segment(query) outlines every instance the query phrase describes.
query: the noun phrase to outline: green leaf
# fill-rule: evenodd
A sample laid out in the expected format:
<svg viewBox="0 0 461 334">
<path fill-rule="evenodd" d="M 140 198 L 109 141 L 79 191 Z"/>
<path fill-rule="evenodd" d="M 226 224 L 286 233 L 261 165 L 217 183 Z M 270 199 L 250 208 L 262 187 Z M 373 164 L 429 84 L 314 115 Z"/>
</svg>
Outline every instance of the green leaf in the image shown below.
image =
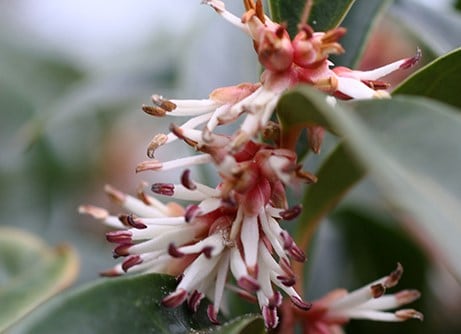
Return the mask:
<svg viewBox="0 0 461 334">
<path fill-rule="evenodd" d="M 335 64 L 352 68 L 358 66 L 359 62 L 364 50 L 365 45 L 376 22 L 379 16 L 388 6 L 391 0 L 369 0 L 365 1 L 359 1 L 354 4 L 342 23 L 341 26 L 347 28 L 347 33 L 341 40 L 341 45 L 345 48 L 346 52 L 341 55 L 334 55 L 330 58 Z"/>
<path fill-rule="evenodd" d="M 53 249 L 44 244 L 41 240 L 30 234 L 19 230 L 5 227 L 0 229 L 0 303 L 1 307 L 0 318 L 0 332 L 12 325 L 40 304 L 73 282 L 77 274 L 78 261 L 72 249 L 66 246 L 60 246 Z"/>
<path fill-rule="evenodd" d="M 351 7 L 355 0 L 315 0 L 309 19 L 309 23 L 315 31 L 326 31 L 339 25 L 344 18 Z M 290 36 L 294 37 L 298 31 L 297 26 L 300 22 L 306 0 L 269 0 L 272 19 L 277 22 L 286 22 Z"/>
<path fill-rule="evenodd" d="M 286 93 L 281 99 L 278 106 L 278 113 L 285 127 L 299 126 L 299 122 L 308 123 L 317 120 L 323 121 L 344 137 L 349 151 L 361 166 L 366 169 L 390 206 L 393 214 L 401 221 L 431 238 L 436 247 L 443 252 L 442 260 L 461 282 L 461 245 L 458 240 L 461 235 L 461 179 L 458 174 L 461 163 L 461 120 L 458 109 L 423 98 L 400 97 L 384 100 L 358 101 L 351 103 L 339 103 L 334 107 L 326 102 L 325 96 L 311 87 L 303 86 Z"/>
<path fill-rule="evenodd" d="M 218 334 L 252 334 L 265 333 L 264 322 L 260 315 L 253 315 L 245 315 L 232 320 L 217 328 L 212 330 L 206 330 L 199 332 L 203 334 L 209 333 Z"/>
<path fill-rule="evenodd" d="M 364 176 L 364 170 L 350 156 L 347 151 L 344 144 L 340 144 L 329 156 L 316 173 L 318 179 L 317 183 L 309 186 L 304 194 L 302 214 L 299 219 L 302 223 L 298 225 L 298 230 L 296 234 L 300 246 L 305 249 L 313 236 L 320 222 L 334 207 L 353 185 Z"/>
<path fill-rule="evenodd" d="M 55 298 L 27 318 L 21 326 L 17 328 L 17 333 L 67 333 L 81 333 L 83 323 L 85 332 L 91 333 L 188 333 L 193 330 L 198 330 L 212 327 L 206 313 L 206 309 L 203 304 L 197 313 L 191 312 L 185 305 L 175 308 L 166 308 L 161 305 L 161 299 L 176 288 L 176 279 L 165 275 L 149 274 L 146 275 L 104 279 Z"/>
<path fill-rule="evenodd" d="M 450 104 L 456 107 L 461 107 L 461 97 L 459 93 L 459 83 L 461 76 L 461 47 L 451 52 L 444 56 L 437 59 L 419 70 L 409 77 L 394 90 L 393 95 L 403 94 L 423 96 L 438 100 L 442 102 Z"/>
</svg>

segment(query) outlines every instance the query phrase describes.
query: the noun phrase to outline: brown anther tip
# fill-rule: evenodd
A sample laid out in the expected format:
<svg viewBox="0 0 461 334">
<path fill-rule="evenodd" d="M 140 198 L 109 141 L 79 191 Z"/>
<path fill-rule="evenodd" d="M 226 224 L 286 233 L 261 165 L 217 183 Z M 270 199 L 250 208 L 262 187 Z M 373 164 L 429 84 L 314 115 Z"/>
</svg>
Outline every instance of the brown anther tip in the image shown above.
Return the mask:
<svg viewBox="0 0 461 334">
<path fill-rule="evenodd" d="M 199 206 L 195 204 L 191 204 L 187 206 L 184 214 L 185 222 L 188 223 L 190 222 L 197 216 L 201 213 L 201 210 Z"/>
<path fill-rule="evenodd" d="M 288 251 L 289 254 L 292 259 L 298 262 L 306 262 L 307 260 L 307 258 L 303 250 L 300 248 L 295 244 L 293 244 L 293 245 Z"/>
<path fill-rule="evenodd" d="M 307 311 L 312 307 L 312 303 L 308 303 L 303 301 L 299 298 L 296 296 L 291 296 L 290 299 L 293 304 L 299 308 L 305 311 Z"/>
<path fill-rule="evenodd" d="M 186 290 L 180 288 L 170 294 L 164 298 L 163 298 L 161 302 L 163 306 L 172 308 L 181 305 L 186 299 L 188 294 Z"/>
<path fill-rule="evenodd" d="M 200 302 L 204 296 L 202 293 L 196 290 L 194 290 L 190 295 L 190 296 L 187 303 L 190 310 L 195 313 L 197 311 L 200 304 Z"/>
<path fill-rule="evenodd" d="M 400 279 L 403 274 L 403 266 L 399 263 L 397 263 L 397 266 L 395 270 L 388 275 L 383 284 L 384 284 L 385 288 L 389 288 L 393 287 L 398 284 L 398 283 Z"/>
<path fill-rule="evenodd" d="M 210 259 L 212 256 L 213 247 L 211 246 L 207 246 L 202 249 L 202 253 L 204 254 L 206 258 Z"/>
<path fill-rule="evenodd" d="M 217 313 L 214 308 L 214 305 L 210 304 L 209 306 L 208 304 L 207 313 L 208 317 L 211 323 L 216 324 L 214 325 L 219 325 L 220 323 L 218 319 L 217 318 Z"/>
<path fill-rule="evenodd" d="M 132 267 L 136 265 L 140 264 L 143 262 L 140 256 L 141 255 L 131 255 L 123 261 L 122 265 L 122 269 L 126 272 Z"/>
<path fill-rule="evenodd" d="M 296 283 L 296 278 L 293 276 L 280 276 L 280 275 L 276 277 L 284 286 L 290 287 L 295 285 Z"/>
<path fill-rule="evenodd" d="M 154 192 L 154 193 L 166 196 L 172 196 L 174 195 L 175 185 L 171 183 L 154 183 L 151 187 L 152 192 Z"/>
<path fill-rule="evenodd" d="M 296 176 L 300 177 L 302 179 L 307 183 L 309 184 L 316 183 L 318 179 L 315 175 L 306 171 L 301 170 L 297 170 L 296 172 Z"/>
<path fill-rule="evenodd" d="M 123 214 L 119 216 L 119 221 L 123 224 L 128 227 L 132 227 L 138 229 L 144 229 L 148 227 L 138 219 L 135 219 L 132 214 L 129 215 Z"/>
<path fill-rule="evenodd" d="M 177 108 L 176 104 L 170 101 L 163 98 L 162 96 L 153 94 L 155 95 L 152 95 L 152 100 L 155 105 L 159 107 L 166 112 L 169 112 Z"/>
<path fill-rule="evenodd" d="M 417 319 L 421 321 L 425 320 L 424 319 L 424 315 L 421 313 L 415 310 L 411 309 L 403 309 L 395 312 L 396 317 L 402 320 Z"/>
<path fill-rule="evenodd" d="M 173 243 L 170 243 L 168 247 L 168 254 L 173 257 L 176 258 L 180 258 L 184 256 L 185 254 L 180 251 L 179 250 Z"/>
<path fill-rule="evenodd" d="M 122 244 L 126 244 L 131 243 L 132 239 L 131 240 L 132 234 L 130 231 L 126 230 L 119 230 L 115 231 L 112 231 L 105 234 L 107 242 L 108 241 L 114 243 Z"/>
<path fill-rule="evenodd" d="M 294 219 L 298 217 L 302 211 L 302 205 L 300 204 L 294 206 L 279 213 L 280 217 L 284 220 L 290 220 Z"/>
<path fill-rule="evenodd" d="M 115 188 L 110 185 L 105 185 L 104 188 L 104 190 L 109 197 L 112 201 L 120 205 L 124 203 L 125 199 L 125 194 Z"/>
<path fill-rule="evenodd" d="M 386 290 L 385 286 L 382 284 L 375 284 L 370 287 L 371 293 L 373 298 L 378 298 L 384 295 L 384 294 Z"/>
<path fill-rule="evenodd" d="M 163 134 L 156 134 L 152 139 L 149 144 L 147 148 L 147 156 L 150 158 L 154 158 L 154 154 L 156 150 L 156 149 L 165 144 L 168 138 L 167 135 Z"/>
<path fill-rule="evenodd" d="M 409 58 L 408 58 L 401 64 L 399 68 L 402 69 L 408 69 L 416 65 L 420 60 L 422 56 L 422 52 L 420 48 L 418 46 L 416 52 L 416 53 L 413 57 Z"/>
<path fill-rule="evenodd" d="M 186 188 L 189 190 L 196 190 L 197 188 L 196 184 L 193 182 L 190 176 L 191 172 L 190 169 L 185 169 L 181 176 L 181 184 Z"/>
<path fill-rule="evenodd" d="M 167 111 L 157 106 L 142 105 L 142 110 L 149 115 L 158 117 L 162 117 L 165 116 Z"/>
<path fill-rule="evenodd" d="M 114 258 L 123 257 L 130 255 L 129 250 L 133 245 L 131 242 L 127 241 L 127 243 L 120 244 L 120 245 L 116 247 L 113 251 L 113 256 Z"/>
</svg>

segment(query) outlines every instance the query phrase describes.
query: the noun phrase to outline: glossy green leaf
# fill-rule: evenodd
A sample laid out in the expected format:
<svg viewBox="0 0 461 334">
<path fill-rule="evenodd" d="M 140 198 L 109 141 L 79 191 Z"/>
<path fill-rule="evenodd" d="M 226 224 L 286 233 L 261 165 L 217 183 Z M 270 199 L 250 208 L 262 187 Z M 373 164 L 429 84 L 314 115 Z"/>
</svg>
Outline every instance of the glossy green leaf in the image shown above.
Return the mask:
<svg viewBox="0 0 461 334">
<path fill-rule="evenodd" d="M 365 1 L 356 1 L 340 26 L 347 28 L 347 34 L 341 38 L 340 44 L 345 48 L 346 52 L 340 55 L 334 55 L 330 58 L 335 64 L 352 68 L 357 67 L 363 53 L 365 45 L 376 22 L 379 16 L 388 6 L 391 1 L 389 0 L 369 0 Z"/>
<path fill-rule="evenodd" d="M 326 31 L 339 25 L 344 18 L 351 7 L 355 0 L 315 0 L 309 19 L 309 23 L 315 31 Z M 286 22 L 291 37 L 297 34 L 297 27 L 300 21 L 306 1 L 307 0 L 269 0 L 272 19 L 277 22 Z"/>
<path fill-rule="evenodd" d="M 418 37 L 429 48 L 437 55 L 441 55 L 461 46 L 461 16 L 458 12 L 440 9 L 435 9 L 415 0 L 397 0 L 391 8 L 391 14 L 395 17 L 410 31 Z"/>
<path fill-rule="evenodd" d="M 245 315 L 232 320 L 212 330 L 206 330 L 199 332 L 203 334 L 209 333 L 218 334 L 261 334 L 265 333 L 264 321 L 260 315 L 253 315 Z"/>
<path fill-rule="evenodd" d="M 73 251 L 68 246 L 60 246 L 53 249 L 44 244 L 41 240 L 30 234 L 17 229 L 7 228 L 0 228 L 0 332 L 12 325 L 40 304 L 73 282 L 77 273 L 78 262 Z"/>
<path fill-rule="evenodd" d="M 461 76 L 461 48 L 451 52 L 444 56 L 437 59 L 419 70 L 409 77 L 394 90 L 393 95 L 403 94 L 423 96 L 438 100 L 442 102 L 450 104 L 457 107 L 461 107 L 461 97 L 459 93 L 459 84 Z"/>
<path fill-rule="evenodd" d="M 334 207 L 337 203 L 357 181 L 361 179 L 364 174 L 364 170 L 358 164 L 347 152 L 344 144 L 340 144 L 329 156 L 316 173 L 318 179 L 317 183 L 309 186 L 304 194 L 302 215 L 299 220 L 303 223 L 298 225 L 298 230 L 296 235 L 304 249 L 313 236 L 319 223 Z"/>
<path fill-rule="evenodd" d="M 325 96 L 312 88 L 304 86 L 290 91 L 282 97 L 278 106 L 278 113 L 285 127 L 320 120 L 327 124 L 343 136 L 351 154 L 368 172 L 390 206 L 392 211 L 401 221 L 411 225 L 431 238 L 436 246 L 443 252 L 445 264 L 461 281 L 461 245 L 459 241 L 461 234 L 461 179 L 458 174 L 461 163 L 461 120 L 458 109 L 431 100 L 420 98 L 400 97 L 384 100 L 358 101 L 351 103 L 339 103 L 334 107 L 326 102 Z"/>
<path fill-rule="evenodd" d="M 208 329 L 211 333 L 213 328 L 206 314 L 206 306 L 204 301 L 197 313 L 191 312 L 186 305 L 175 308 L 166 308 L 161 305 L 162 298 L 176 288 L 176 279 L 165 275 L 149 274 L 145 275 L 106 279 L 96 282 L 53 299 L 26 319 L 21 326 L 17 327 L 13 333 L 32 333 L 36 334 L 45 333 L 50 334 L 55 333 L 78 334 L 82 332 L 82 328 L 88 333 L 188 333 L 194 330 Z"/>
</svg>

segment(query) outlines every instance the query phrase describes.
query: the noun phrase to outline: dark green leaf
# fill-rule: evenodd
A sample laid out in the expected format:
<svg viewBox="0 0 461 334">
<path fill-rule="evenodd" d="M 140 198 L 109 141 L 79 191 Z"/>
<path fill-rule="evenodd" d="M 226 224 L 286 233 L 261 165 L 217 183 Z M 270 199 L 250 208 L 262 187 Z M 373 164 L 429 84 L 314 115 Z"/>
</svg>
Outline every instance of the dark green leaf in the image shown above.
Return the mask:
<svg viewBox="0 0 461 334">
<path fill-rule="evenodd" d="M 73 282 L 77 273 L 78 262 L 74 253 L 69 247 L 63 246 L 51 249 L 39 239 L 32 235 L 23 231 L 10 228 L 0 228 L 0 303 L 1 307 L 0 318 L 0 332 L 12 325 L 40 304 Z"/>
<path fill-rule="evenodd" d="M 352 68 L 358 66 L 361 57 L 367 40 L 370 35 L 371 31 L 379 16 L 392 0 L 369 0 L 365 1 L 356 1 L 340 26 L 347 28 L 347 33 L 341 40 L 341 45 L 345 48 L 346 52 L 341 55 L 334 55 L 330 58 L 335 64 Z"/>
<path fill-rule="evenodd" d="M 140 276 L 105 279 L 56 298 L 38 310 L 25 320 L 21 326 L 17 328 L 17 333 L 51 333 L 81 334 L 82 328 L 87 333 L 187 333 L 193 330 L 198 330 L 212 327 L 206 315 L 204 304 L 197 313 L 192 313 L 185 305 L 175 308 L 166 308 L 161 305 L 162 298 L 175 289 L 176 283 L 175 279 L 167 275 L 149 274 Z"/>
<path fill-rule="evenodd" d="M 437 59 L 412 75 L 395 89 L 393 93 L 395 95 L 399 94 L 414 95 L 429 97 L 457 107 L 461 107 L 461 97 L 459 93 L 459 83 L 461 76 L 461 48 L 451 52 L 444 56 Z"/>
<path fill-rule="evenodd" d="M 364 172 L 351 157 L 347 152 L 344 145 L 340 144 L 330 155 L 322 165 L 315 175 L 318 177 L 317 183 L 309 186 L 305 193 L 303 201 L 303 212 L 299 220 L 303 223 L 298 226 L 296 235 L 301 242 L 303 249 L 311 239 L 319 222 L 330 212 L 337 203 L 354 184 L 363 177 Z"/>
<path fill-rule="evenodd" d="M 315 0 L 309 20 L 309 23 L 315 31 L 326 31 L 339 25 L 346 15 L 355 0 Z M 307 0 L 269 0 L 272 19 L 277 22 L 286 22 L 291 37 L 297 34 L 297 27 L 300 21 L 306 1 Z"/>
<path fill-rule="evenodd" d="M 457 109 L 427 99 L 406 97 L 384 100 L 358 101 L 351 103 L 339 103 L 334 107 L 327 103 L 324 95 L 310 87 L 304 86 L 290 91 L 282 97 L 278 106 L 278 113 L 285 127 L 318 120 L 325 122 L 343 136 L 352 155 L 367 170 L 389 204 L 393 212 L 399 219 L 431 237 L 435 245 L 443 252 L 445 264 L 461 281 L 461 245 L 458 240 L 461 235 L 461 179 L 458 174 L 461 163 L 461 119 Z M 356 110 L 358 115 L 351 111 Z"/>
<path fill-rule="evenodd" d="M 224 325 L 214 329 L 201 331 L 200 334 L 206 334 L 210 333 L 217 334 L 256 334 L 260 333 L 261 334 L 265 333 L 264 323 L 262 317 L 259 315 L 244 315 L 228 322 L 224 324 Z"/>
</svg>

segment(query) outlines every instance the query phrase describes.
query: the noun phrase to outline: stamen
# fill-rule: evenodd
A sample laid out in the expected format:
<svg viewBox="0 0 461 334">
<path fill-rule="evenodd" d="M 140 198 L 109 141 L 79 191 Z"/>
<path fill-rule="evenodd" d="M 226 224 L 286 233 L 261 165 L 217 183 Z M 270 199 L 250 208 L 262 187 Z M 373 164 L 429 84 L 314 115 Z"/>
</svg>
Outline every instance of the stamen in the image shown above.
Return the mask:
<svg viewBox="0 0 461 334">
<path fill-rule="evenodd" d="M 136 265 L 140 264 L 143 262 L 140 255 L 131 255 L 125 259 L 122 264 L 122 269 L 126 272 L 132 267 Z"/>
<path fill-rule="evenodd" d="M 161 302 L 163 306 L 172 308 L 180 305 L 186 300 L 187 296 L 187 292 L 185 289 L 179 288 L 177 290 L 171 293 L 166 297 L 162 299 L 162 302 Z"/>
<path fill-rule="evenodd" d="M 139 220 L 133 218 L 133 215 L 130 214 L 130 215 L 123 214 L 119 216 L 120 223 L 121 222 L 126 226 L 133 227 L 137 229 L 146 229 L 147 227 L 147 225 L 146 225 Z"/>
<path fill-rule="evenodd" d="M 154 154 L 157 148 L 163 145 L 167 142 L 168 136 L 164 134 L 158 134 L 156 135 L 155 135 L 149 144 L 147 150 L 147 156 L 150 158 L 154 158 Z"/>
<path fill-rule="evenodd" d="M 184 216 L 186 224 L 192 221 L 195 217 L 201 214 L 201 210 L 200 206 L 196 205 L 189 205 L 186 207 L 186 211 Z"/>
<path fill-rule="evenodd" d="M 413 319 L 417 319 L 421 321 L 423 321 L 424 317 L 423 314 L 415 310 L 411 309 L 402 309 L 404 310 L 399 310 L 395 312 L 396 317 L 404 321 L 404 320 Z"/>
<path fill-rule="evenodd" d="M 173 196 L 174 194 L 175 187 L 174 184 L 170 183 L 154 183 L 151 187 L 152 192 L 166 196 Z"/>
<path fill-rule="evenodd" d="M 218 319 L 217 318 L 217 312 L 212 304 L 209 304 L 207 310 L 207 314 L 209 319 L 212 324 L 219 325 L 220 323 Z"/>
<path fill-rule="evenodd" d="M 418 63 L 422 56 L 422 53 L 420 48 L 418 46 L 415 56 L 412 57 L 407 59 L 400 65 L 400 69 L 408 69 L 412 67 Z"/>
<path fill-rule="evenodd" d="M 114 231 L 108 232 L 106 233 L 106 237 L 107 241 L 114 243 L 122 244 L 131 243 L 132 239 L 132 233 L 129 231 L 124 230 L 120 230 L 118 231 Z"/>
<path fill-rule="evenodd" d="M 176 104 L 170 101 L 163 98 L 162 96 L 158 95 L 152 95 L 152 100 L 155 105 L 163 109 L 168 112 L 170 112 L 177 108 Z"/>
<path fill-rule="evenodd" d="M 199 290 L 194 290 L 190 296 L 188 302 L 188 306 L 190 310 L 195 313 L 197 311 L 201 301 L 204 297 L 204 294 L 198 291 Z"/>
<path fill-rule="evenodd" d="M 142 105 L 142 110 L 149 115 L 157 117 L 162 117 L 166 115 L 166 110 L 163 109 L 157 106 Z"/>
<path fill-rule="evenodd" d="M 307 303 L 303 301 L 297 296 L 290 296 L 290 299 L 294 305 L 301 309 L 305 311 L 309 310 L 312 306 L 312 303 Z"/>
<path fill-rule="evenodd" d="M 131 242 L 127 242 L 127 243 L 120 244 L 120 245 L 113 249 L 113 256 L 114 258 L 123 257 L 130 255 L 129 249 L 133 247 L 133 245 Z"/>
<path fill-rule="evenodd" d="M 145 170 L 162 171 L 169 170 L 181 167 L 186 167 L 200 164 L 204 164 L 212 162 L 212 157 L 208 154 L 200 154 L 202 155 L 197 155 L 189 157 L 182 158 L 162 163 L 158 160 L 154 160 L 144 161 L 138 164 L 136 168 L 136 172 L 147 171 Z"/>
<path fill-rule="evenodd" d="M 277 310 L 275 307 L 263 306 L 262 311 L 262 313 L 264 320 L 266 328 L 273 328 L 277 327 L 279 319 L 277 314 Z"/>
<path fill-rule="evenodd" d="M 194 190 L 198 188 L 197 187 L 190 177 L 190 169 L 185 169 L 187 170 L 184 170 L 181 176 L 181 184 L 186 188 L 190 190 Z"/>
<path fill-rule="evenodd" d="M 302 206 L 303 205 L 299 204 L 295 206 L 286 210 L 282 211 L 279 213 L 280 217 L 284 220 L 292 220 L 298 217 L 302 211 Z"/>
<path fill-rule="evenodd" d="M 399 263 L 397 263 L 397 268 L 392 272 L 391 272 L 385 280 L 383 284 L 386 288 L 390 288 L 395 286 L 396 285 L 397 285 L 403 273 L 403 266 Z"/>
</svg>

